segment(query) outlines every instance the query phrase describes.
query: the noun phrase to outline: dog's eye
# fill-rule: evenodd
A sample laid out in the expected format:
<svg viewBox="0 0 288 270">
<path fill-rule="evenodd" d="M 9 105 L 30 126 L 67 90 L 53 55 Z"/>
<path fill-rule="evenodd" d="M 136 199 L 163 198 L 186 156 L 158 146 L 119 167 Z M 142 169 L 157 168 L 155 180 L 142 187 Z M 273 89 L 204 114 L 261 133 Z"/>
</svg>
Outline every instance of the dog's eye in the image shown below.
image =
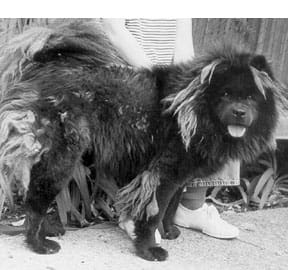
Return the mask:
<svg viewBox="0 0 288 270">
<path fill-rule="evenodd" d="M 253 98 L 250 94 L 248 97 L 247 95 L 247 100 L 253 100 Z"/>
<path fill-rule="evenodd" d="M 224 97 L 229 97 L 229 95 L 228 91 L 225 91 L 223 94 Z"/>
</svg>

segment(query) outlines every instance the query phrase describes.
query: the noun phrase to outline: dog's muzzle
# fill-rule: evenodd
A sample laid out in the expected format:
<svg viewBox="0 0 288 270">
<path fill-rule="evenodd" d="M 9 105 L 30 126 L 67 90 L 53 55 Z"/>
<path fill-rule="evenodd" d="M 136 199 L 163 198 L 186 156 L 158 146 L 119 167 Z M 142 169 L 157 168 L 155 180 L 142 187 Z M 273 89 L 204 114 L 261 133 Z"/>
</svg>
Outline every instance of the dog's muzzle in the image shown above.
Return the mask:
<svg viewBox="0 0 288 270">
<path fill-rule="evenodd" d="M 234 124 L 232 125 L 228 125 L 228 131 L 231 136 L 234 137 L 238 138 L 243 137 L 246 131 L 246 127 L 241 125 Z M 244 109 L 238 108 L 234 108 L 232 111 L 232 116 L 234 119 L 235 123 L 242 123 L 243 121 L 245 122 L 246 115 L 246 111 Z"/>
</svg>

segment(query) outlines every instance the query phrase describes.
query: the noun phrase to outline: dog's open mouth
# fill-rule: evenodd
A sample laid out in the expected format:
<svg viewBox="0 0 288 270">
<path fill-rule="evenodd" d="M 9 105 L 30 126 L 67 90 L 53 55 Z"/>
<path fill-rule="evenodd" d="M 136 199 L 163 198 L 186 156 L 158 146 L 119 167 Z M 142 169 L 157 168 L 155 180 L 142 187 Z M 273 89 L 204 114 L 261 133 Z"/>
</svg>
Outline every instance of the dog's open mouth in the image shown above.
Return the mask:
<svg viewBox="0 0 288 270">
<path fill-rule="evenodd" d="M 228 125 L 228 130 L 229 134 L 233 137 L 237 137 L 238 138 L 243 137 L 246 131 L 246 128 L 243 126 L 232 125 Z"/>
</svg>

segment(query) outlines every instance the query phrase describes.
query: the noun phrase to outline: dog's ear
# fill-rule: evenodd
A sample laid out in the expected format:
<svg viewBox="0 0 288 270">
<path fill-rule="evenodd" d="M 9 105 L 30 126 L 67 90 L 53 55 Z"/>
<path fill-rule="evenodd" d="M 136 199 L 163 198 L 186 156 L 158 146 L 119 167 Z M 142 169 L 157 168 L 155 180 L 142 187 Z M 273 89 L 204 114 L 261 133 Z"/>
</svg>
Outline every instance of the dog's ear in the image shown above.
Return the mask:
<svg viewBox="0 0 288 270">
<path fill-rule="evenodd" d="M 177 116 L 177 120 L 180 131 L 181 136 L 186 149 L 187 150 L 190 144 L 191 138 L 195 135 L 197 127 L 197 116 L 196 109 L 199 103 L 199 98 L 205 90 L 205 87 L 202 87 L 200 80 L 200 76 L 197 76 L 186 88 L 177 93 L 172 94 L 161 101 L 165 104 L 169 106 L 163 113 L 171 113 L 175 116 Z"/>
<path fill-rule="evenodd" d="M 262 55 L 255 55 L 251 60 L 250 65 L 254 67 L 260 71 L 261 71 L 265 70 L 267 66 L 267 62 L 265 57 Z"/>
<path fill-rule="evenodd" d="M 276 80 L 274 80 L 269 76 L 267 72 L 263 71 L 259 71 L 259 70 L 252 66 L 250 66 L 250 69 L 252 73 L 255 83 L 259 91 L 261 92 L 265 99 L 266 99 L 266 92 L 268 88 L 273 94 L 275 99 L 278 104 L 278 108 L 286 113 L 287 111 L 288 113 L 288 102 L 287 89 L 280 83 Z"/>
<path fill-rule="evenodd" d="M 207 65 L 203 68 L 202 68 L 200 76 L 200 81 L 202 85 L 207 79 L 208 77 L 208 82 L 209 84 L 211 80 L 216 67 L 217 67 L 217 65 L 221 62 L 217 60 L 214 61 Z"/>
<path fill-rule="evenodd" d="M 256 55 L 251 58 L 249 65 L 254 78 L 256 84 L 259 90 L 266 99 L 266 88 L 274 89 L 274 82 L 273 84 L 274 79 L 272 71 L 264 55 Z"/>
<path fill-rule="evenodd" d="M 273 74 L 269 64 L 268 63 L 264 55 L 254 55 L 250 62 L 250 66 L 251 66 L 257 69 L 257 70 L 266 72 L 271 78 L 271 79 L 275 79 L 273 78 Z"/>
</svg>

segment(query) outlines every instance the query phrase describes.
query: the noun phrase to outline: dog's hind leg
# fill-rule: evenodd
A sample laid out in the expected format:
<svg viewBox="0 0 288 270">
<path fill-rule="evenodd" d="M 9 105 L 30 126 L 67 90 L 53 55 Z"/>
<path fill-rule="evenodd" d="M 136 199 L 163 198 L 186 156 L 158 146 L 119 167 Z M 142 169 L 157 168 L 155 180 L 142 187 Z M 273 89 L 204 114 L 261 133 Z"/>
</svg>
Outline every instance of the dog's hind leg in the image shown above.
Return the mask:
<svg viewBox="0 0 288 270">
<path fill-rule="evenodd" d="M 180 235 L 180 231 L 174 224 L 173 220 L 177 209 L 179 204 L 180 199 L 182 194 L 183 188 L 179 188 L 171 200 L 168 206 L 164 216 L 163 219 L 163 231 L 161 235 L 162 238 L 164 239 L 168 239 L 170 240 L 175 239 Z"/>
<path fill-rule="evenodd" d="M 25 205 L 26 203 L 26 242 L 29 248 L 37 253 L 44 254 L 52 254 L 58 252 L 60 248 L 60 245 L 54 241 L 46 239 L 45 230 L 43 223 L 47 210 L 49 206 L 56 196 L 71 177 L 79 154 L 72 153 L 72 152 L 66 149 L 56 149 L 59 151 L 54 151 L 53 155 L 48 153 L 49 157 L 34 165 L 31 171 L 31 179 L 28 190 Z"/>
<path fill-rule="evenodd" d="M 41 229 L 46 236 L 51 237 L 58 237 L 56 236 L 64 235 L 66 231 L 60 219 L 58 212 L 55 212 L 50 215 L 46 215 L 46 216 L 42 224 Z"/>
<path fill-rule="evenodd" d="M 136 235 L 135 244 L 137 255 L 147 260 L 152 261 L 164 261 L 169 256 L 166 250 L 156 244 L 155 239 L 155 231 L 159 226 L 162 221 L 165 212 L 168 206 L 170 201 L 176 192 L 179 186 L 169 181 L 160 181 L 160 186 L 158 186 L 156 194 L 158 207 L 159 211 L 156 215 L 148 218 L 145 215 L 142 220 L 138 220 L 135 225 L 135 233 Z"/>
<path fill-rule="evenodd" d="M 32 169 L 31 176 L 31 180 L 28 191 L 26 201 L 26 241 L 29 247 L 30 248 L 37 253 L 44 254 L 49 254 L 58 252 L 61 246 L 56 242 L 49 240 L 45 239 L 44 231 L 43 226 L 44 219 L 48 208 L 50 204 L 54 199 L 60 190 L 60 188 L 57 188 L 54 182 L 54 179 L 49 179 L 49 177 L 41 177 L 39 174 L 35 176 L 35 170 L 42 170 L 41 166 L 36 166 Z"/>
</svg>

